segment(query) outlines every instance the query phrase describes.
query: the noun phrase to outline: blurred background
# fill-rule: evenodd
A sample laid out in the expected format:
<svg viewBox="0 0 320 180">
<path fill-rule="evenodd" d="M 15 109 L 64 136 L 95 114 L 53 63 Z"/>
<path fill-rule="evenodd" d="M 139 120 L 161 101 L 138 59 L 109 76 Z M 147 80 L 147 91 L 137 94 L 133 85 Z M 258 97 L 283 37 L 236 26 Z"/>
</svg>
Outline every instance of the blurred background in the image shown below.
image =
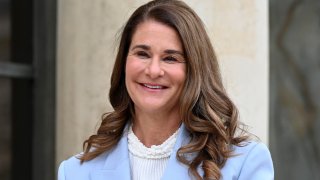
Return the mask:
<svg viewBox="0 0 320 180">
<path fill-rule="evenodd" d="M 270 20 L 270 93 L 271 97 L 270 106 L 270 146 L 275 166 L 277 179 L 305 179 L 307 180 L 320 179 L 320 95 L 320 0 L 270 0 L 269 4 Z"/>
<path fill-rule="evenodd" d="M 110 108 L 107 96 L 114 54 L 115 36 L 131 12 L 145 1 L 131 0 L 116 2 L 105 0 L 88 1 L 84 0 L 0 0 L 0 180 L 52 180 L 56 178 L 57 165 L 64 159 L 81 151 L 81 142 L 90 135 L 99 124 L 101 114 Z M 219 0 L 198 2 L 194 0 L 188 0 L 187 3 L 197 11 L 206 24 L 222 63 L 222 69 L 231 95 L 239 106 L 242 116 L 265 143 L 269 144 L 275 167 L 275 179 L 284 180 L 320 180 L 320 113 L 320 0 L 271 0 L 267 1 L 253 0 Z"/>
</svg>

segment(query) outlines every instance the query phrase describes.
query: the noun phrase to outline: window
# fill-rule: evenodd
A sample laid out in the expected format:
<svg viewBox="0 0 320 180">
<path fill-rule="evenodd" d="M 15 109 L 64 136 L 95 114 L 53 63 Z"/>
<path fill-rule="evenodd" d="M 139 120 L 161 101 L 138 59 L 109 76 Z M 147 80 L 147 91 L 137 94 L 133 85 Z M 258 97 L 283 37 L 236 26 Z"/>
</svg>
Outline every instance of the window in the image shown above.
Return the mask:
<svg viewBox="0 0 320 180">
<path fill-rule="evenodd" d="M 0 134 L 0 179 L 7 180 L 16 180 L 20 179 L 33 180 L 51 180 L 55 179 L 55 174 L 54 170 L 55 164 L 55 90 L 55 56 L 56 0 L 26 0 L 22 1 L 10 0 L 0 0 L 0 98 Z"/>
</svg>

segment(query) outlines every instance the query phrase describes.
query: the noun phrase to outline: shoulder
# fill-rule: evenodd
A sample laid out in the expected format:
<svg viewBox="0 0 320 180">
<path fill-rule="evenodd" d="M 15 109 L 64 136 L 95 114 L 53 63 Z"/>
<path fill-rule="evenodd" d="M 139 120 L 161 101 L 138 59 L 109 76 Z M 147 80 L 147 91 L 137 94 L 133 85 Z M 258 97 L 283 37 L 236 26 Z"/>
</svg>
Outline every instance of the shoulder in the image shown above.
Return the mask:
<svg viewBox="0 0 320 180">
<path fill-rule="evenodd" d="M 85 180 L 90 179 L 90 173 L 93 170 L 99 169 L 103 168 L 105 161 L 107 157 L 107 153 L 104 153 L 89 161 L 82 163 L 81 162 L 79 158 L 81 154 L 76 155 L 71 157 L 68 159 L 61 162 L 59 167 L 58 174 L 58 180 L 66 180 L 72 178 L 70 179 Z"/>
<path fill-rule="evenodd" d="M 229 158 L 224 166 L 221 171 L 224 179 L 231 179 L 235 178 L 241 180 L 259 179 L 264 180 L 269 180 L 274 179 L 274 174 L 273 165 L 270 152 L 266 145 L 259 142 L 252 141 L 248 142 L 241 143 L 241 146 L 233 146 L 233 156 Z"/>
</svg>

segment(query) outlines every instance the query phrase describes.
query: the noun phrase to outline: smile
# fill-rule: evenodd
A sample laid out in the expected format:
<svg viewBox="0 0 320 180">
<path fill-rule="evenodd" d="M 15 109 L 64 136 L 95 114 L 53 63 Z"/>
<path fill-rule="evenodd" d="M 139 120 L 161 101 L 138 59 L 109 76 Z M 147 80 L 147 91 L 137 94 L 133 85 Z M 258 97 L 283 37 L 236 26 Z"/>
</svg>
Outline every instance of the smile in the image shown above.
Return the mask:
<svg viewBox="0 0 320 180">
<path fill-rule="evenodd" d="M 165 89 L 166 87 L 165 86 L 157 85 L 143 84 L 142 83 L 143 86 L 151 89 Z"/>
</svg>

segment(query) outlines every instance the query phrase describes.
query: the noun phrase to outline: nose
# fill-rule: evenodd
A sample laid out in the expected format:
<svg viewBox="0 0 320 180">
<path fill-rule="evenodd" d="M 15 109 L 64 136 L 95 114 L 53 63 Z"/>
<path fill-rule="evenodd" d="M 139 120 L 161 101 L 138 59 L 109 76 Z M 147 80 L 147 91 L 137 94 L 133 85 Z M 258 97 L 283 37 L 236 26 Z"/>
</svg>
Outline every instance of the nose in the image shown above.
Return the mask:
<svg viewBox="0 0 320 180">
<path fill-rule="evenodd" d="M 160 58 L 153 57 L 155 58 L 152 58 L 150 62 L 148 64 L 145 70 L 145 73 L 153 79 L 155 79 L 159 77 L 162 77 L 164 75 L 164 71 L 161 66 Z"/>
</svg>

